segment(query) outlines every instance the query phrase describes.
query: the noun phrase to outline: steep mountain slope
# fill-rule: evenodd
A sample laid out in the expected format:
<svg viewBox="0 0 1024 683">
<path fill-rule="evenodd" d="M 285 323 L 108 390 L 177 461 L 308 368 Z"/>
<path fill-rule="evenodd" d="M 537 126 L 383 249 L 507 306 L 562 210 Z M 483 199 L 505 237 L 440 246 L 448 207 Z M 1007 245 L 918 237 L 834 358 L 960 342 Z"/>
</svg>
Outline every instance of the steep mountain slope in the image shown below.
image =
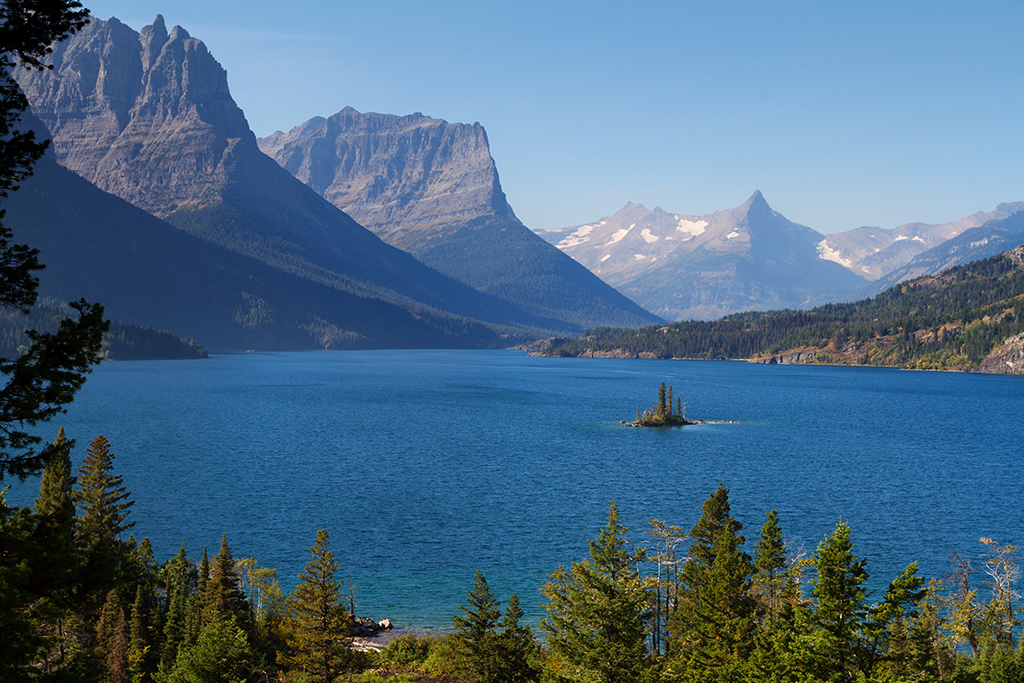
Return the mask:
<svg viewBox="0 0 1024 683">
<path fill-rule="evenodd" d="M 438 270 L 538 315 L 563 320 L 577 326 L 645 324 L 657 319 L 523 227 L 502 192 L 484 129 L 478 124 L 455 124 L 417 114 L 402 116 L 358 112 L 348 108 L 328 118 L 314 118 L 286 133 L 280 131 L 259 141 L 260 148 L 303 182 L 394 246 L 404 249 Z"/>
<path fill-rule="evenodd" d="M 501 329 L 436 311 L 360 296 L 296 276 L 190 235 L 112 195 L 105 193 L 56 163 L 48 154 L 37 165 L 35 174 L 4 202 L 6 224 L 12 228 L 15 240 L 39 248 L 45 269 L 40 276 L 40 294 L 66 302 L 83 298 L 104 304 L 108 317 L 175 331 L 213 348 L 274 349 L 507 346 Z"/>
<path fill-rule="evenodd" d="M 481 293 L 440 273 L 384 242 L 297 180 L 260 151 L 242 113 L 231 98 L 225 72 L 202 43 L 177 26 L 169 34 L 160 16 L 139 34 L 116 20 L 94 20 L 71 40 L 54 47 L 54 71 L 17 73 L 34 111 L 52 133 L 57 161 L 102 188 L 202 239 L 312 283 L 349 294 L 350 298 L 377 299 L 409 308 L 426 307 L 494 323 L 556 328 L 565 327 Z"/>
<path fill-rule="evenodd" d="M 877 280 L 905 266 L 917 256 L 973 228 L 979 227 L 990 221 L 1002 219 L 1024 209 L 1024 202 L 1000 204 L 993 212 L 979 212 L 952 222 L 941 224 L 910 223 L 891 229 L 864 227 L 828 235 L 819 243 L 819 253 L 823 258 L 834 261 L 871 280 Z"/>
<path fill-rule="evenodd" d="M 667 214 L 660 209 L 648 212 L 642 205 L 629 205 L 613 216 L 595 223 L 561 230 L 547 237 L 647 309 L 670 319 L 713 318 L 735 311 L 808 306 L 850 295 L 864 286 L 864 280 L 835 263 L 820 259 L 816 248 L 823 235 L 807 227 L 793 223 L 771 209 L 759 191 L 738 208 L 698 217 Z"/>
</svg>

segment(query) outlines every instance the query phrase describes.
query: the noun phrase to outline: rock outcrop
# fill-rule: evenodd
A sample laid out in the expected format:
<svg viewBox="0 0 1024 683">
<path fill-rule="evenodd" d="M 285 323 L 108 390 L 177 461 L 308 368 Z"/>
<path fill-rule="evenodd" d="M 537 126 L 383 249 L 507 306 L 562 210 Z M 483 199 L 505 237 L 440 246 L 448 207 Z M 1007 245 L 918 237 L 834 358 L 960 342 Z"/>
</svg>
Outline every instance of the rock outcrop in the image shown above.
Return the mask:
<svg viewBox="0 0 1024 683">
<path fill-rule="evenodd" d="M 555 322 L 449 278 L 386 243 L 295 178 L 259 150 L 256 139 L 228 90 L 226 73 L 202 43 L 177 26 L 168 31 L 161 16 L 138 33 L 117 20 L 95 20 L 69 40 L 54 47 L 52 71 L 18 71 L 17 77 L 36 113 L 52 133 L 56 160 L 97 186 L 202 239 L 308 281 L 363 297 L 503 325 L 551 329 Z M 473 322 L 453 324 L 468 330 Z"/>
<path fill-rule="evenodd" d="M 1007 339 L 987 356 L 978 367 L 978 372 L 993 374 L 1011 374 L 1024 375 L 1024 333 Z"/>
<path fill-rule="evenodd" d="M 314 118 L 286 133 L 280 131 L 259 141 L 260 148 L 303 182 L 391 244 L 409 252 L 432 267 L 539 316 L 570 323 L 576 332 L 603 325 L 639 326 L 660 321 L 522 225 L 516 217 L 502 190 L 485 131 L 481 125 L 452 123 L 416 114 L 405 116 L 360 112 L 347 108 L 328 118 Z"/>
<path fill-rule="evenodd" d="M 261 150 L 315 191 L 393 245 L 414 253 L 435 234 L 447 226 L 490 214 L 519 223 L 500 186 L 496 166 L 490 154 L 486 133 L 480 124 L 451 123 L 417 114 L 405 116 L 359 112 L 349 106 L 329 118 L 316 117 L 286 133 L 279 131 L 258 141 Z"/>
</svg>

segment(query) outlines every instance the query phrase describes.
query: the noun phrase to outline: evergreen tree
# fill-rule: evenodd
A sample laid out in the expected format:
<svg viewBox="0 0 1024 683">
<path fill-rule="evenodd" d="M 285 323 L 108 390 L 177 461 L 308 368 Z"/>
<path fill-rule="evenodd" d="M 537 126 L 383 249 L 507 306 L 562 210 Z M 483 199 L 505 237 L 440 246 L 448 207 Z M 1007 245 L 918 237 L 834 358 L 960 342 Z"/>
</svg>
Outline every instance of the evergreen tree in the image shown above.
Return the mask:
<svg viewBox="0 0 1024 683">
<path fill-rule="evenodd" d="M 109 592 L 100 614 L 96 629 L 96 643 L 95 652 L 100 683 L 130 683 L 129 664 L 130 638 L 129 627 L 120 593 L 116 588 Z"/>
<path fill-rule="evenodd" d="M 307 564 L 305 571 L 299 574 L 299 583 L 289 601 L 290 614 L 287 623 L 293 633 L 288 642 L 291 653 L 278 653 L 278 663 L 289 667 L 310 683 L 332 683 L 350 669 L 354 659 L 348 634 L 351 623 L 350 617 L 339 600 L 342 583 L 333 579 L 338 567 L 332 552 L 328 550 L 329 538 L 327 532 L 321 529 L 311 550 L 312 558 Z"/>
<path fill-rule="evenodd" d="M 540 623 L 546 633 L 549 650 L 568 665 L 560 673 L 567 678 L 611 683 L 644 680 L 650 675 L 651 665 L 646 646 L 647 626 L 650 615 L 650 592 L 646 581 L 640 575 L 636 565 L 646 557 L 643 551 L 629 552 L 624 535 L 629 529 L 620 523 L 617 507 L 613 501 L 609 507 L 608 522 L 595 541 L 590 541 L 590 559 L 573 563 L 570 570 L 559 566 L 542 590 L 549 601 L 547 605 L 548 617 Z"/>
<path fill-rule="evenodd" d="M 82 565 L 80 549 L 76 540 L 76 524 L 72 469 L 70 451 L 73 442 L 67 440 L 61 428 L 53 445 L 54 455 L 44 470 L 39 493 L 34 505 L 36 525 L 31 542 L 34 556 L 31 582 L 32 590 L 43 599 L 37 604 L 40 621 L 39 628 L 41 633 L 46 633 L 52 649 L 40 665 L 48 675 L 67 674 L 72 653 L 81 647 L 73 637 L 77 633 L 71 627 L 77 600 L 78 574 Z"/>
<path fill-rule="evenodd" d="M 454 616 L 452 621 L 457 630 L 455 635 L 460 651 L 465 658 L 472 675 L 485 683 L 490 683 L 496 680 L 496 671 L 500 667 L 498 646 L 497 628 L 501 615 L 499 604 L 495 599 L 482 572 L 476 571 L 474 587 L 467 594 L 468 607 L 460 606 L 463 616 Z"/>
<path fill-rule="evenodd" d="M 188 641 L 190 604 L 194 596 L 198 579 L 198 572 L 193 562 L 187 558 L 183 543 L 177 555 L 165 563 L 163 570 L 165 603 L 164 607 L 165 615 L 162 629 L 163 641 L 160 651 L 160 665 L 169 670 L 177 659 L 179 648 Z"/>
<path fill-rule="evenodd" d="M 770 510 L 760 532 L 760 537 L 755 547 L 754 564 L 755 572 L 752 592 L 758 603 L 758 611 L 764 621 L 772 621 L 780 616 L 786 599 L 793 596 L 786 570 L 786 550 L 776 510 Z"/>
<path fill-rule="evenodd" d="M 113 456 L 104 437 L 98 436 L 91 444 L 79 469 L 76 503 L 82 514 L 79 520 L 79 538 L 82 545 L 85 562 L 82 574 L 83 597 L 86 613 L 98 609 L 106 593 L 117 584 L 126 554 L 126 549 L 120 539 L 120 534 L 135 524 L 127 522 L 128 512 L 133 503 L 120 475 L 113 474 Z"/>
<path fill-rule="evenodd" d="M 856 678 L 858 659 L 863 644 L 860 639 L 866 613 L 864 584 L 868 577 L 864 560 L 854 557 L 849 525 L 841 522 L 829 538 L 821 542 L 812 559 L 816 570 L 816 576 L 812 583 L 812 594 L 816 600 L 814 615 L 814 650 L 818 658 L 817 676 L 826 681 L 851 681 Z"/>
<path fill-rule="evenodd" d="M 42 440 L 31 428 L 63 411 L 82 385 L 92 365 L 99 362 L 103 332 L 110 326 L 103 318 L 103 307 L 81 301 L 70 305 L 78 312 L 78 319 L 63 319 L 55 334 L 28 333 L 33 344 L 17 359 L 0 358 L 0 373 L 8 378 L 0 391 L 0 483 L 8 476 L 23 478 L 40 472 L 55 452 L 50 445 L 37 449 Z M 71 36 L 88 22 L 88 12 L 75 0 L 19 0 L 5 2 L 0 9 L 0 188 L 0 199 L 6 199 L 32 172 L 32 167 L 45 151 L 49 141 L 37 141 L 32 130 L 18 130 L 21 117 L 29 103 L 11 75 L 16 66 L 44 69 L 42 61 L 52 50 L 53 44 Z M 11 243 L 12 232 L 0 224 L 0 308 L 28 312 L 37 301 L 38 280 L 34 273 L 43 268 L 38 259 L 38 250 Z"/>
<path fill-rule="evenodd" d="M 208 618 L 208 612 L 215 611 L 224 616 L 234 617 L 237 624 L 252 635 L 252 614 L 247 599 L 239 587 L 240 583 L 228 542 L 224 533 L 219 553 L 215 558 L 202 597 L 204 619 Z"/>
<path fill-rule="evenodd" d="M 502 630 L 498 644 L 501 666 L 494 680 L 500 683 L 527 683 L 539 680 L 540 670 L 534 663 L 533 659 L 537 648 L 533 633 L 529 626 L 521 624 L 524 613 L 520 606 L 518 596 L 513 593 L 508 600 L 503 618 L 500 625 Z"/>
<path fill-rule="evenodd" d="M 88 448 L 86 457 L 79 469 L 77 504 L 82 513 L 81 536 L 90 549 L 100 547 L 113 549 L 123 532 L 134 526 L 134 522 L 127 522 L 129 511 L 134 504 L 123 482 L 123 476 L 113 474 L 113 455 L 106 439 L 101 435 L 95 438 Z"/>
<path fill-rule="evenodd" d="M 202 627 L 195 643 L 180 651 L 173 670 L 167 678 L 168 683 L 232 683 L 248 680 L 251 675 L 261 664 L 258 656 L 253 650 L 244 629 L 239 626 L 232 617 L 213 611 Z"/>
<path fill-rule="evenodd" d="M 753 568 L 749 557 L 738 549 L 745 539 L 738 533 L 743 525 L 731 517 L 727 490 L 721 484 L 704 504 L 702 517 L 691 530 L 690 560 L 682 569 L 682 587 L 676 608 L 669 622 L 671 637 L 669 649 L 672 674 L 685 680 L 732 680 L 738 677 L 745 661 L 753 646 L 755 602 L 750 594 Z"/>
<path fill-rule="evenodd" d="M 658 400 L 656 411 L 657 416 L 662 417 L 666 414 L 667 410 L 666 403 L 666 386 L 664 382 L 662 382 L 659 389 Z"/>
</svg>

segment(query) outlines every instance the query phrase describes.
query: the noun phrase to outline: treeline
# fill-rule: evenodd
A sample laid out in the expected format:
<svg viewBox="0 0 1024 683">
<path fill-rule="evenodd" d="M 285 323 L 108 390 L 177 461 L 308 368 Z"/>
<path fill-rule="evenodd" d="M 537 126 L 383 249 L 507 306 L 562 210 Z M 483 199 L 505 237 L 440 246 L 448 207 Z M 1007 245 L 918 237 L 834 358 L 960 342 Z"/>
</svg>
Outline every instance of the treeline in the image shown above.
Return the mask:
<svg viewBox="0 0 1024 683">
<path fill-rule="evenodd" d="M 972 369 L 1006 339 L 1024 332 L 1024 248 L 1020 247 L 995 257 L 952 268 L 939 275 L 918 278 L 892 288 L 874 298 L 851 303 L 830 304 L 804 311 L 741 312 L 713 321 L 687 321 L 635 330 L 600 328 L 550 349 L 547 354 L 558 356 L 583 356 L 598 352 L 615 352 L 659 358 L 734 359 L 778 354 L 792 349 L 817 349 L 810 357 L 818 362 L 946 369 Z"/>
<path fill-rule="evenodd" d="M 546 646 L 536 646 L 522 664 L 510 657 L 498 669 L 486 653 L 473 656 L 465 648 L 477 638 L 456 621 L 459 631 L 443 638 L 421 639 L 411 635 L 393 643 L 381 654 L 378 665 L 440 676 L 462 675 L 472 680 L 613 683 L 627 681 L 774 681 L 901 682 L 964 681 L 1018 683 L 1024 680 L 1024 648 L 1018 645 L 1021 609 L 1017 604 L 1018 548 L 982 538 L 986 553 L 982 569 L 987 581 L 979 582 L 969 559 L 953 554 L 950 576 L 943 580 L 921 578 L 915 561 L 891 581 L 880 599 L 869 598 L 867 562 L 855 554 L 850 526 L 841 522 L 810 556 L 793 550 L 785 541 L 777 512 L 770 510 L 749 555 L 741 523 L 731 515 L 727 489 L 720 485 L 703 505 L 701 518 L 689 531 L 652 519 L 650 547 L 632 545 L 612 503 L 607 524 L 590 544 L 589 558 L 558 568 L 541 591 L 548 598 L 547 617 L 541 621 Z M 491 609 L 487 637 L 514 642 L 496 622 L 496 609 Z M 463 612 L 479 614 L 480 576 Z"/>
<path fill-rule="evenodd" d="M 254 558 L 234 559 L 225 535 L 216 557 L 194 561 L 183 546 L 175 556 L 158 564 L 148 541 L 127 537 L 132 498 L 114 468 L 110 446 L 102 436 L 94 439 L 75 477 L 71 471 L 71 444 L 60 432 L 33 507 L 13 508 L 0 500 L 0 680 L 133 682 L 314 681 L 446 680 L 492 682 L 755 681 L 1024 682 L 1024 648 L 1020 644 L 1021 608 L 1017 602 L 1018 548 L 983 537 L 985 557 L 979 572 L 966 557 L 953 554 L 949 578 L 926 580 L 912 563 L 891 581 L 881 598 L 869 598 L 867 562 L 855 554 L 850 526 L 842 523 L 808 556 L 786 544 L 778 513 L 770 510 L 756 540 L 748 546 L 741 522 L 731 515 L 727 489 L 720 485 L 703 504 L 701 517 L 690 530 L 652 520 L 648 543 L 633 544 L 612 502 L 607 524 L 589 545 L 589 557 L 554 570 L 541 590 L 547 601 L 541 643 L 523 620 L 518 598 L 510 595 L 504 610 L 479 571 L 447 636 L 400 636 L 379 653 L 353 650 L 352 623 L 326 531 L 320 530 L 294 592 L 285 597 L 273 569 L 261 567 Z"/>
<path fill-rule="evenodd" d="M 234 559 L 225 535 L 217 555 L 211 560 L 204 549 L 199 563 L 188 557 L 184 545 L 173 558 L 158 564 L 148 540 L 121 539 L 135 524 L 128 520 L 133 501 L 120 476 L 114 473 L 111 447 L 102 435 L 93 440 L 75 477 L 72 473 L 70 452 L 73 446 L 61 430 L 53 446 L 53 455 L 43 472 L 39 494 L 32 507 L 13 508 L 0 498 L 0 680 L 201 683 L 255 680 L 331 680 L 369 665 L 350 645 L 351 615 L 344 609 L 326 532 L 321 531 L 311 551 L 313 555 L 292 596 L 283 596 L 274 569 L 260 567 L 254 558 Z"/>
<path fill-rule="evenodd" d="M 112 360 L 173 359 L 207 358 L 207 350 L 193 339 L 184 339 L 170 332 L 154 330 L 148 327 L 111 321 L 109 329 L 103 336 L 103 357 Z M 0 311 L 0 356 L 16 358 L 32 343 L 27 331 L 33 329 L 41 333 L 52 333 L 56 331 L 62 319 L 75 314 L 67 305 L 52 299 L 41 299 L 28 317 L 17 310 Z"/>
</svg>

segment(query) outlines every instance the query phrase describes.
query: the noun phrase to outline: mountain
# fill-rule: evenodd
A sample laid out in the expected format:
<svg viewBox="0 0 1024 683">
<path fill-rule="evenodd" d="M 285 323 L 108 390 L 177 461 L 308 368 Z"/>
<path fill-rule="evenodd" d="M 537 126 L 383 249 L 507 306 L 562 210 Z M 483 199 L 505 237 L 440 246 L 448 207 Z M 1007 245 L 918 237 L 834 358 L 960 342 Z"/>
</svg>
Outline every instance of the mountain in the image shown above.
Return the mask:
<svg viewBox="0 0 1024 683">
<path fill-rule="evenodd" d="M 714 321 L 688 321 L 639 329 L 603 329 L 574 340 L 554 340 L 544 355 L 585 357 L 745 359 L 760 363 L 867 365 L 923 369 L 968 370 L 1006 374 L 1024 374 L 1024 245 L 992 257 L 951 268 L 939 275 L 921 277 L 900 284 L 869 300 L 825 305 L 811 309 L 737 313 Z"/>
<path fill-rule="evenodd" d="M 560 320 L 573 327 L 581 328 L 612 324 L 636 326 L 658 320 L 526 228 L 516 217 L 501 188 L 485 131 L 481 125 L 451 123 L 417 114 L 402 116 L 359 112 L 349 107 L 328 118 L 316 117 L 285 133 L 280 131 L 259 140 L 259 147 L 290 173 L 392 245 L 408 251 L 429 266 L 537 315 Z"/>
<path fill-rule="evenodd" d="M 865 280 L 840 265 L 819 258 L 817 246 L 824 236 L 809 228 L 792 222 L 770 208 L 759 190 L 739 207 L 703 216 L 668 214 L 658 208 L 651 212 L 641 205 L 630 204 L 611 217 L 593 223 L 549 232 L 545 237 L 646 308 L 668 319 L 709 319 L 737 311 L 779 308 L 801 308 L 845 297 L 865 286 Z"/>
<path fill-rule="evenodd" d="M 925 275 L 936 275 L 952 267 L 987 258 L 1014 248 L 1024 242 L 1024 203 L 1019 202 L 1012 204 L 1001 204 L 996 212 L 985 216 L 1002 216 L 987 221 L 983 225 L 965 230 L 956 236 L 916 256 L 903 266 L 888 273 L 873 283 L 870 291 L 879 292 L 905 281 Z"/>
<path fill-rule="evenodd" d="M 440 273 L 386 243 L 311 190 L 261 152 L 242 112 L 230 97 L 226 74 L 202 43 L 177 26 L 168 32 L 161 16 L 138 33 L 115 19 L 95 20 L 68 41 L 54 46 L 52 71 L 18 71 L 16 76 L 34 111 L 52 134 L 56 161 L 100 188 L 207 242 L 308 283 L 307 295 L 333 289 L 358 311 L 371 300 L 420 316 L 456 317 L 521 328 L 563 329 L 564 325 L 485 294 Z M 402 327 L 398 320 L 382 321 L 378 331 Z M 389 345 L 388 338 L 374 335 L 371 346 Z M 393 343 L 408 346 L 406 334 Z M 436 345 L 433 336 L 423 344 Z"/>
<path fill-rule="evenodd" d="M 993 220 L 1005 219 L 1014 213 L 1024 210 L 1024 201 L 1000 205 L 992 212 L 979 212 L 952 222 L 941 224 L 910 223 L 891 229 L 864 227 L 825 236 L 819 244 L 819 253 L 821 257 L 835 262 L 870 280 L 879 280 L 891 273 L 904 267 L 919 255 L 973 228 L 979 227 Z M 998 253 L 1001 249 L 985 255 L 989 256 Z M 877 290 L 884 290 L 884 285 Z"/>
<path fill-rule="evenodd" d="M 506 346 L 508 330 L 425 308 L 358 295 L 273 268 L 265 263 L 195 237 L 100 189 L 58 164 L 49 153 L 36 164 L 34 175 L 4 201 L 4 223 L 12 229 L 15 241 L 36 247 L 46 268 L 40 273 L 40 295 L 66 302 L 82 298 L 103 303 L 107 317 L 173 331 L 218 349 L 278 349 Z"/>
</svg>

